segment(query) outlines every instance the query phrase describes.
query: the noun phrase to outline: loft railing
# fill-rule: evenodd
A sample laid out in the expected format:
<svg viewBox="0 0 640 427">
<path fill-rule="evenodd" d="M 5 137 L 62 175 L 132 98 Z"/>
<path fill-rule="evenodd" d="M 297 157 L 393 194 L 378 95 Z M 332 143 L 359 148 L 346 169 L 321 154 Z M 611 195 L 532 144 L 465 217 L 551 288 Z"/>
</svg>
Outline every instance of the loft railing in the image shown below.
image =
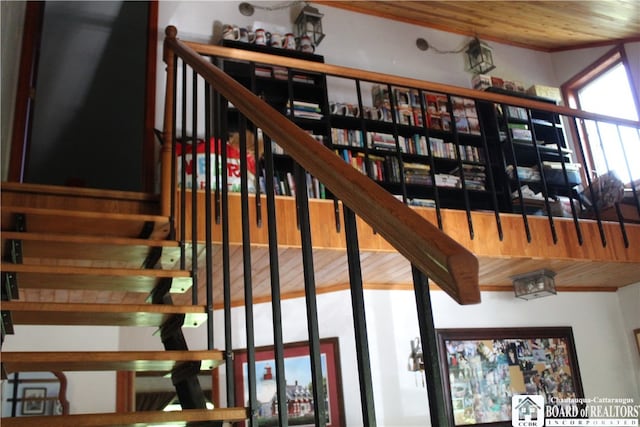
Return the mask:
<svg viewBox="0 0 640 427">
<path fill-rule="evenodd" d="M 500 240 L 503 235 L 500 213 L 521 213 L 523 220 L 523 233 L 528 241 L 532 239 L 528 218 L 546 216 L 554 243 L 558 242 L 555 223 L 558 217 L 570 218 L 573 222 L 578 242 L 583 245 L 581 220 L 597 221 L 602 246 L 607 246 L 607 242 L 602 221 L 618 222 L 625 247 L 629 245 L 625 230 L 625 223 L 640 223 L 640 169 L 630 160 L 640 156 L 640 122 L 616 118 L 574 109 L 505 91 L 481 91 L 344 67 L 258 53 L 250 51 L 189 42 L 188 46 L 206 56 L 284 67 L 292 72 L 315 72 L 341 80 L 340 88 L 350 85 L 357 96 L 354 103 L 362 118 L 367 105 L 363 102 L 365 84 L 379 84 L 391 92 L 397 88 L 415 90 L 421 94 L 436 93 L 448 98 L 459 97 L 473 101 L 480 116 L 496 109 L 501 111 L 495 118 L 486 117 L 480 122 L 482 139 L 476 146 L 488 157 L 493 155 L 489 147 L 501 146 L 494 163 L 500 166 L 486 170 L 485 191 L 478 192 L 473 186 L 467 186 L 463 176 L 460 183 L 463 202 L 454 208 L 466 210 L 470 238 L 475 237 L 471 212 L 479 209 L 493 211 Z M 524 142 L 509 133 L 500 134 L 501 141 L 496 141 L 499 130 L 509 118 L 531 129 L 530 142 Z M 433 199 L 438 225 L 442 230 L 441 209 L 451 207 L 440 201 L 444 188 L 434 185 L 428 196 Z M 609 185 L 610 181 L 600 178 L 612 174 L 624 182 L 624 192 L 601 192 L 603 181 Z M 426 137 L 441 137 L 442 133 L 427 126 L 420 126 L 419 134 Z M 448 136 L 458 149 L 462 145 L 460 132 L 454 126 Z M 560 138 L 564 138 L 564 144 L 549 144 L 544 140 L 551 133 L 560 133 Z M 558 123 L 540 135 L 536 134 L 537 124 L 545 121 Z M 422 105 L 417 105 L 418 115 L 428 122 L 429 114 L 426 101 L 422 100 Z M 404 127 L 393 114 L 389 119 L 393 122 L 396 140 Z M 522 160 L 522 150 L 536 153 L 533 159 Z M 405 184 L 397 192 L 407 201 L 407 190 Z M 539 175 L 532 181 L 528 175 L 532 169 Z M 519 109 L 524 116 L 513 117 L 513 109 Z M 363 134 L 372 120 L 363 120 Z M 552 159 L 555 169 L 543 167 Z M 397 108 L 392 97 L 390 101 L 392 111 Z M 482 198 L 487 201 L 483 204 L 473 203 Z M 429 161 L 434 157 L 429 145 Z M 535 186 L 535 197 L 529 190 Z M 432 166 L 431 175 L 436 174 Z M 545 176 L 547 170 L 551 178 Z"/>
<path fill-rule="evenodd" d="M 443 394 L 437 364 L 437 355 L 427 278 L 431 278 L 460 303 L 478 303 L 477 262 L 473 256 L 382 188 L 383 184 L 358 171 L 212 64 L 221 59 L 248 62 L 254 71 L 257 63 L 285 67 L 290 86 L 292 74 L 306 71 L 352 82 L 358 95 L 356 105 L 360 113 L 365 111 L 362 93 L 366 84 L 378 84 L 392 94 L 395 87 L 418 91 L 419 101 L 415 111 L 426 126 L 407 125 L 398 119 L 394 97 L 390 97 L 390 133 L 394 138 L 394 153 L 399 159 L 407 153 L 399 137 L 415 131 L 427 140 L 443 135 L 428 125 L 429 115 L 426 92 L 471 99 L 479 117 L 480 134 L 474 136 L 476 149 L 492 166 L 485 170 L 484 190 L 479 190 L 461 172 L 458 207 L 466 211 L 470 237 L 474 238 L 473 210 L 493 210 L 498 232 L 502 236 L 501 215 L 506 212 L 521 211 L 526 237 L 531 240 L 528 217 L 545 214 L 556 242 L 554 205 L 561 196 L 568 200 L 566 214 L 572 217 L 579 240 L 582 244 L 580 223 L 587 214 L 599 224 L 603 245 L 607 245 L 602 226 L 601 193 L 592 189 L 593 168 L 582 146 L 585 123 L 593 128 L 613 126 L 618 134 L 635 141 L 630 146 L 620 143 L 628 158 L 637 147 L 639 123 L 586 113 L 538 101 L 496 93 L 483 92 L 318 63 L 177 40 L 175 28 L 168 27 L 165 43 L 167 78 L 162 180 L 164 212 L 178 220 L 175 233 L 186 248 L 190 236 L 194 275 L 206 269 L 207 306 L 212 313 L 213 265 L 197 266 L 197 244 L 204 242 L 208 261 L 213 251 L 212 223 L 221 222 L 222 234 L 225 347 L 227 358 L 226 405 L 235 406 L 232 365 L 231 292 L 229 233 L 230 221 L 241 221 L 244 277 L 243 292 L 250 397 L 251 425 L 255 425 L 256 397 L 255 351 L 253 329 L 249 200 L 256 202 L 256 222 L 262 223 L 260 203 L 266 203 L 275 352 L 278 405 L 284 405 L 283 350 L 280 299 L 275 192 L 273 185 L 266 185 L 264 195 L 257 184 L 255 197 L 249 197 L 246 151 L 260 152 L 257 144 L 252 147 L 245 131 L 255 134 L 259 128 L 264 135 L 264 166 L 266 183 L 274 182 L 272 141 L 276 141 L 295 161 L 296 188 L 305 188 L 306 172 L 319 180 L 343 206 L 359 374 L 363 419 L 365 425 L 375 425 L 371 378 L 355 216 L 360 216 L 412 263 L 419 324 L 426 364 L 425 369 L 432 425 L 446 425 L 448 414 L 444 414 Z M 319 338 L 314 285 L 313 244 L 310 233 L 308 195 L 300 190 L 295 195 L 303 258 L 304 283 L 315 402 L 324 401 L 318 364 Z M 241 216 L 230 219 L 227 173 L 218 174 L 228 165 L 226 112 L 229 102 L 240 112 L 239 129 Z M 195 174 L 186 182 L 186 150 L 176 164 L 178 140 L 196 157 L 197 144 L 183 144 L 200 136 L 205 141 L 206 181 L 201 192 L 187 190 L 198 186 Z M 434 199 L 438 225 L 442 229 L 441 209 L 450 207 L 452 189 L 437 185 L 433 149 L 429 143 L 421 159 L 429 164 L 432 182 L 424 192 Z M 500 129 L 514 111 L 509 107 L 522 107 L 525 113 L 515 121 L 531 130 L 531 141 L 525 148 L 537 154 L 523 162 L 517 153 L 524 143 L 510 132 L 500 133 Z M 567 146 L 545 144 L 535 130 L 541 114 L 553 114 L 553 134 L 563 128 Z M 453 163 L 462 168 L 467 162 L 460 149 L 467 136 L 454 126 L 450 132 L 454 149 Z M 525 186 L 530 179 L 520 171 L 538 170 L 536 212 L 531 212 Z M 392 190 L 408 204 L 413 184 L 406 182 L 402 166 L 399 181 Z M 636 184 L 637 172 L 627 165 L 634 210 L 640 214 Z M 552 188 L 544 174 L 549 152 L 553 155 L 555 180 Z M 613 201 L 623 237 L 628 214 L 620 208 L 621 200 Z M 370 118 L 360 120 L 362 135 L 377 127 Z M 279 425 L 288 425 L 285 406 L 278 406 Z M 367 162 L 380 153 L 366 147 L 362 151 Z M 317 406 L 315 425 L 325 425 L 322 409 Z M 209 323 L 209 346 L 213 345 L 213 323 Z M 584 192 L 577 186 L 575 162 Z M 570 149 L 578 157 L 575 161 L 567 156 Z M 447 112 L 453 120 L 454 112 L 450 102 Z M 557 187 L 571 190 L 559 194 Z M 585 206 L 587 195 L 593 208 Z M 211 160 L 212 150 L 220 153 Z M 194 293 L 193 302 L 202 298 Z M 212 183 L 211 176 L 221 176 Z"/>
</svg>

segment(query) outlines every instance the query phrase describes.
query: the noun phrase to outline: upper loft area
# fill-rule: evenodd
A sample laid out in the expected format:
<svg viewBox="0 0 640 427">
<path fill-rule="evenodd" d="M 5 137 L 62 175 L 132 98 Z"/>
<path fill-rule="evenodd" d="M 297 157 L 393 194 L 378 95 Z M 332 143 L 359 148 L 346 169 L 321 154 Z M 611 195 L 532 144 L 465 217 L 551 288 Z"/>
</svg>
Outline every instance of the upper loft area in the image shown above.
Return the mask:
<svg viewBox="0 0 640 427">
<path fill-rule="evenodd" d="M 228 41 L 222 46 L 187 42 L 180 52 L 200 53 L 204 58 L 203 63 L 174 64 L 180 78 L 176 82 L 175 101 L 177 108 L 175 140 L 166 131 L 164 146 L 191 140 L 193 134 L 199 135 L 198 147 L 186 145 L 187 157 L 191 149 L 216 151 L 216 145 L 205 142 L 217 139 L 216 126 L 229 137 L 230 154 L 244 143 L 249 151 L 250 192 L 258 196 L 271 187 L 293 206 L 300 194 L 291 157 L 300 154 L 296 145 L 322 146 L 377 184 L 419 212 L 480 258 L 481 287 L 497 289 L 511 286 L 510 275 L 553 265 L 566 289 L 612 290 L 637 281 L 637 262 L 630 247 L 637 238 L 636 197 L 631 198 L 632 216 L 621 215 L 613 222 L 598 215 L 605 214 L 602 205 L 594 204 L 595 217 L 580 206 L 579 186 L 583 179 L 594 186 L 586 190 L 590 195 L 599 182 L 580 174 L 583 167 L 574 157 L 573 145 L 582 135 L 569 132 L 576 119 L 600 126 L 611 121 L 626 135 L 637 133 L 638 123 L 571 110 L 544 99 L 503 92 L 479 91 L 325 64 L 317 54 L 301 60 L 298 53 Z M 327 231 L 327 224 L 337 223 L 335 233 L 341 232 L 331 189 L 309 169 L 303 193 L 317 203 L 315 223 L 320 225 L 313 240 L 319 250 L 341 248 Z M 362 225 L 365 234 L 372 237 L 372 244 L 361 246 L 376 273 L 368 276 L 368 284 L 377 281 L 389 285 L 405 283 L 409 271 L 398 268 L 391 276 L 378 267 L 388 261 L 385 246 L 375 230 Z M 191 87 L 191 67 L 197 68 L 205 80 L 214 82 L 220 97 L 210 106 L 214 116 L 220 119 L 207 136 L 207 114 L 193 122 L 190 106 L 207 106 L 207 94 L 199 91 L 197 100 L 182 87 Z M 287 133 L 272 127 L 276 115 L 283 115 L 306 133 L 286 148 L 280 146 Z M 257 93 L 267 105 L 253 108 L 243 99 L 245 94 Z M 273 184 L 262 169 L 263 160 L 272 157 L 275 169 Z M 208 69 L 212 62 L 238 83 L 232 84 Z M 187 178 L 185 190 L 203 185 L 202 179 Z M 331 102 L 335 92 L 345 101 L 351 92 L 355 102 Z M 620 182 L 616 184 L 619 206 L 626 200 Z M 566 209 L 553 210 L 553 204 L 567 200 Z M 524 192 L 523 188 L 536 189 L 537 201 Z M 337 167 L 328 157 L 324 169 Z M 250 217 L 259 218 L 260 202 Z M 175 34 L 175 29 L 168 29 L 169 41 Z M 197 163 L 204 168 L 205 155 Z M 628 187 L 634 195 L 635 182 Z M 229 174 L 230 189 L 234 178 Z"/>
</svg>

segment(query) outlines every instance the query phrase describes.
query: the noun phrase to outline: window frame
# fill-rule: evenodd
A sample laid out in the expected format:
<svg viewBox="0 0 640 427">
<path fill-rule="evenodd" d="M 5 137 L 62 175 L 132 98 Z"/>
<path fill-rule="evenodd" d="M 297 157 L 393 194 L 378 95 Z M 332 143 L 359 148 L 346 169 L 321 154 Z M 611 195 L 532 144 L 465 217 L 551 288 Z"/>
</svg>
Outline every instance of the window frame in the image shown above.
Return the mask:
<svg viewBox="0 0 640 427">
<path fill-rule="evenodd" d="M 581 109 L 578 93 L 580 90 L 616 66 L 622 64 L 625 68 L 629 86 L 631 90 L 631 94 L 639 119 L 640 117 L 640 103 L 638 99 L 638 93 L 631 74 L 628 60 L 623 44 L 619 44 L 607 52 L 594 62 L 563 84 L 561 87 L 562 94 L 566 105 L 572 108 Z M 588 133 L 584 121 L 580 121 L 575 125 L 581 128 L 576 130 L 583 136 L 576 139 L 582 142 L 582 148 L 579 153 L 583 153 L 586 158 L 580 158 L 581 162 L 588 168 L 584 172 L 590 171 L 595 172 L 595 161 L 592 153 L 591 142 L 588 138 Z M 624 185 L 629 186 L 630 182 Z"/>
</svg>

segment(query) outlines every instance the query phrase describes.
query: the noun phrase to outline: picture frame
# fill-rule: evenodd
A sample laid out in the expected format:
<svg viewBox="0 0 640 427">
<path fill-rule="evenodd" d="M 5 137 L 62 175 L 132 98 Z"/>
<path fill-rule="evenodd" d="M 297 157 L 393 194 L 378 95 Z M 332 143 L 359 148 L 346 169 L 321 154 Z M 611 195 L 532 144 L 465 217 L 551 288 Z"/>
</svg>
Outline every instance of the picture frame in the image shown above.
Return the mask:
<svg viewBox="0 0 640 427">
<path fill-rule="evenodd" d="M 533 327 L 529 328 L 501 328 L 437 329 L 439 361 L 445 394 L 445 407 L 450 426 L 512 426 L 512 396 L 518 394 L 542 394 L 548 403 L 551 398 L 584 397 L 572 331 L 571 327 Z"/>
<path fill-rule="evenodd" d="M 21 415 L 41 415 L 45 414 L 47 389 L 44 387 L 24 387 L 21 402 Z"/>
<path fill-rule="evenodd" d="M 345 423 L 339 351 L 339 341 L 337 337 L 320 339 L 320 347 L 322 371 L 326 397 L 325 406 L 327 413 L 327 427 L 344 427 Z M 258 426 L 274 426 L 278 424 L 278 420 L 274 403 L 270 403 L 276 391 L 276 376 L 273 346 L 256 347 L 255 356 L 256 360 L 257 394 L 260 405 L 258 417 Z M 309 387 L 311 380 L 311 367 L 308 342 L 297 342 L 284 344 L 284 356 L 285 376 L 288 388 L 296 387 L 307 396 L 312 395 L 312 391 Z M 234 375 L 236 386 L 236 403 L 245 405 L 248 399 L 247 376 L 247 356 L 246 349 L 234 351 Z M 289 425 L 294 426 L 313 425 L 313 404 L 295 405 L 291 404 L 289 408 Z"/>
<path fill-rule="evenodd" d="M 634 334 L 638 351 L 638 352 L 640 356 L 640 328 L 636 329 L 634 329 Z"/>
</svg>

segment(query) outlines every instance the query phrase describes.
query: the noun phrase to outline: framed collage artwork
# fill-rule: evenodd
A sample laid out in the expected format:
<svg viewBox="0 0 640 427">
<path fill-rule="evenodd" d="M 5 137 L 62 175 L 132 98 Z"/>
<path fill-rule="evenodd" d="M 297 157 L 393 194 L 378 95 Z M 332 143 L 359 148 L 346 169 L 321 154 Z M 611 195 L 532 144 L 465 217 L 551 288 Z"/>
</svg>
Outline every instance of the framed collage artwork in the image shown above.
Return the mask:
<svg viewBox="0 0 640 427">
<path fill-rule="evenodd" d="M 543 328 L 449 329 L 437 329 L 439 356 L 450 426 L 482 425 L 493 426 L 511 426 L 512 414 L 512 396 L 518 394 L 543 395 L 548 403 L 553 398 L 559 399 L 577 397 L 583 397 L 583 393 L 571 327 L 547 327 Z"/>
</svg>

